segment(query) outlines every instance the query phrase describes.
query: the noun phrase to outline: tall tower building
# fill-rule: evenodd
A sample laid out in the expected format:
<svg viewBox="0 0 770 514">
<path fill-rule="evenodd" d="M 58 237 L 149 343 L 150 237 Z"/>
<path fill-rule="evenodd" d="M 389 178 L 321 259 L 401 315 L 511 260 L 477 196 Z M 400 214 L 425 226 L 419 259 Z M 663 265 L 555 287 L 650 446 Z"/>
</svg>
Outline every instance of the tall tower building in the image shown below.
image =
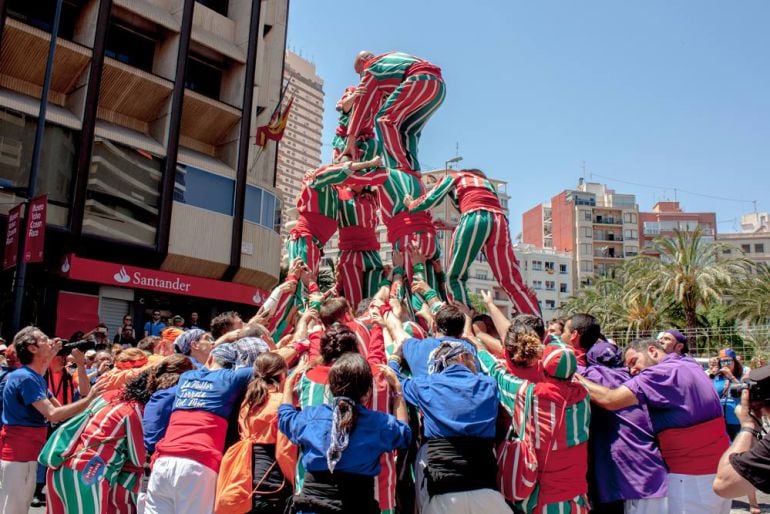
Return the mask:
<svg viewBox="0 0 770 514">
<path fill-rule="evenodd" d="M 276 186 L 283 196 L 283 220 L 282 236 L 287 236 L 296 219 L 295 204 L 303 176 L 307 171 L 317 168 L 321 163 L 322 134 L 323 126 L 323 104 L 324 100 L 323 81 L 316 73 L 315 64 L 287 50 L 286 54 L 283 78 L 284 88 L 288 83 L 287 97 L 295 99 L 289 116 L 288 123 L 278 149 L 278 156 Z"/>
</svg>

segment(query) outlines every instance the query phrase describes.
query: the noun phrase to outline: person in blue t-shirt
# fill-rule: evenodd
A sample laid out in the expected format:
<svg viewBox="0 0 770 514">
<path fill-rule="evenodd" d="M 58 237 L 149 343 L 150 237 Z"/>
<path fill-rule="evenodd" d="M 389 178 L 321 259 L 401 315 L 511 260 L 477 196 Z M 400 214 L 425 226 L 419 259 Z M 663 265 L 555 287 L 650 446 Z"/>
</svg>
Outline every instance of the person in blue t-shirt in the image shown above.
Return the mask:
<svg viewBox="0 0 770 514">
<path fill-rule="evenodd" d="M 155 336 L 160 338 L 162 331 L 167 327 L 161 320 L 161 314 L 159 310 L 153 310 L 152 315 L 152 320 L 145 323 L 144 328 L 144 337 Z"/>
<path fill-rule="evenodd" d="M 740 384 L 743 377 L 743 368 L 737 360 L 736 352 L 731 348 L 726 348 L 719 351 L 719 372 L 713 377 L 712 382 L 716 390 L 720 397 L 720 401 L 724 414 L 728 434 L 731 440 L 734 439 L 740 429 L 740 423 L 735 414 L 735 409 L 740 403 Z"/>
<path fill-rule="evenodd" d="M 329 387 L 334 398 L 332 403 L 298 410 L 291 404 L 293 382 L 287 379 L 284 391 L 284 402 L 278 409 L 279 428 L 293 444 L 300 445 L 305 473 L 302 491 L 294 499 L 294 507 L 300 512 L 354 512 L 366 514 L 379 513 L 379 506 L 374 496 L 375 478 L 380 472 L 380 457 L 384 453 L 407 447 L 411 439 L 411 431 L 407 422 L 407 413 L 398 379 L 393 375 L 388 381 L 394 392 L 393 410 L 396 416 L 370 410 L 363 406 L 372 395 L 373 377 L 371 369 L 365 358 L 357 353 L 348 352 L 339 357 L 329 371 Z"/>
</svg>

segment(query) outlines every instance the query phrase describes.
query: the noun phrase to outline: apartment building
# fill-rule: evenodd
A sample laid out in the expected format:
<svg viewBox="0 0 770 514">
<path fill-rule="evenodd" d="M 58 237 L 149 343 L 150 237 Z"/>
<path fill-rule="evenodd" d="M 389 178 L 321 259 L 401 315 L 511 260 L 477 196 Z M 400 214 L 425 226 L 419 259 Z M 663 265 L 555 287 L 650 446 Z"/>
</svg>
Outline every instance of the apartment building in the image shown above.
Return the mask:
<svg viewBox="0 0 770 514">
<path fill-rule="evenodd" d="M 203 324 L 220 309 L 235 308 L 246 314 L 260 304 L 279 276 L 281 199 L 275 184 L 275 144 L 261 150 L 252 143 L 256 127 L 267 123 L 281 91 L 288 7 L 288 0 L 64 0 L 56 48 L 37 193 L 48 195 L 45 263 L 29 267 L 27 299 L 29 319 L 66 338 L 73 329 L 89 330 L 88 323 L 103 320 L 113 329 L 116 319 L 129 312 L 140 325 L 150 311 L 158 307 L 165 313 L 199 312 Z M 47 54 L 50 45 L 55 1 L 8 0 L 0 3 L 0 214 L 4 228 L 8 208 L 25 200 Z M 2 298 L 10 298 L 12 269 L 1 273 Z"/>
<path fill-rule="evenodd" d="M 593 283 L 596 277 L 610 275 L 625 257 L 636 256 L 639 252 L 639 215 L 635 195 L 616 192 L 603 184 L 588 182 L 581 179 L 577 188 L 563 191 L 551 199 L 550 203 L 539 204 L 523 214 L 522 242 L 537 248 L 548 248 L 572 254 L 574 270 L 572 289 Z"/>
<path fill-rule="evenodd" d="M 723 233 L 718 235 L 717 239 L 721 242 L 729 243 L 733 248 L 724 252 L 725 257 L 734 256 L 743 256 L 755 262 L 770 265 L 770 214 L 766 212 L 745 214 L 741 217 L 741 231 L 734 233 Z"/>
<path fill-rule="evenodd" d="M 530 244 L 517 244 L 514 249 L 518 259 L 523 280 L 536 294 L 543 318 L 547 321 L 557 316 L 560 309 L 572 294 L 573 276 L 573 259 L 570 253 L 557 251 L 551 248 L 538 248 Z"/>
<path fill-rule="evenodd" d="M 643 253 L 652 254 L 651 247 L 655 238 L 669 238 L 674 236 L 674 230 L 687 231 L 701 230 L 703 239 L 713 241 L 717 235 L 716 212 L 685 212 L 681 207 L 679 202 L 673 201 L 662 201 L 656 203 L 651 212 L 640 212 L 638 232 L 640 239 L 640 248 Z"/>
</svg>

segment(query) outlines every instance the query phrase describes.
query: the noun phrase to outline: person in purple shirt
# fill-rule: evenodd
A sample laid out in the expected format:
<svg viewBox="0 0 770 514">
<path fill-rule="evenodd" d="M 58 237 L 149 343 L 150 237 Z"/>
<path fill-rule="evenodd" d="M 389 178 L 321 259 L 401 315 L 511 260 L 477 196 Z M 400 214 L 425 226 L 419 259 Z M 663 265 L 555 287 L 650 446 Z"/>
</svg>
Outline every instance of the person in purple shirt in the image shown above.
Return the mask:
<svg viewBox="0 0 770 514">
<path fill-rule="evenodd" d="M 605 387 L 580 376 L 580 379 L 588 389 L 593 402 L 604 409 L 615 411 L 635 405 L 646 405 L 664 460 L 669 471 L 667 483 L 669 512 L 695 512 L 707 514 L 728 514 L 731 502 L 719 498 L 711 488 L 720 458 L 729 445 L 719 399 L 703 369 L 693 359 L 674 353 L 666 353 L 662 344 L 652 339 L 642 339 L 631 342 L 623 357 L 633 377 L 622 385 L 614 388 Z"/>
<path fill-rule="evenodd" d="M 667 490 L 667 471 L 658 447 L 646 406 L 636 405 L 613 411 L 597 408 L 592 409 L 590 432 L 591 438 L 593 482 L 595 486 L 593 512 L 598 514 L 623 511 L 627 514 L 656 513 L 668 513 Z M 584 377 L 606 387 L 619 387 L 632 377 L 624 366 L 623 353 L 615 344 L 600 340 L 586 352 L 588 366 L 583 373 Z"/>
</svg>

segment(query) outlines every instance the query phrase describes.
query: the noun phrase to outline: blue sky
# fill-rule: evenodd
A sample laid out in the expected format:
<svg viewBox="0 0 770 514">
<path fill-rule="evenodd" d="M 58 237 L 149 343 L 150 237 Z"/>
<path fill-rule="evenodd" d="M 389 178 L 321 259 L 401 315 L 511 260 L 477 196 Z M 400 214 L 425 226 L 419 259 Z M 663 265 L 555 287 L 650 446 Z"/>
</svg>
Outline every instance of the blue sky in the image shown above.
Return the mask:
<svg viewBox="0 0 770 514">
<path fill-rule="evenodd" d="M 459 150 L 464 166 L 482 168 L 489 176 L 509 181 L 512 232 L 520 231 L 521 212 L 576 184 L 585 161 L 586 178 L 606 183 L 620 192 L 636 193 L 641 210 L 650 210 L 656 200 L 678 198 L 688 211 L 716 211 L 721 233 L 737 229 L 733 220 L 754 209 L 750 201 L 757 200 L 758 210 L 770 210 L 770 30 L 770 2 L 763 0 L 722 1 L 712 0 L 660 0 L 628 1 L 606 0 L 481 1 L 471 2 L 423 0 L 401 1 L 291 0 L 288 46 L 313 62 L 325 82 L 324 159 L 329 159 L 336 120 L 334 105 L 345 86 L 358 82 L 351 63 L 358 50 L 367 49 L 377 53 L 396 49 L 420 56 L 441 66 L 447 86 L 447 99 L 424 129 L 420 150 L 422 168 L 439 168 Z M 700 196 L 691 193 L 744 201 L 738 202 Z"/>
</svg>

